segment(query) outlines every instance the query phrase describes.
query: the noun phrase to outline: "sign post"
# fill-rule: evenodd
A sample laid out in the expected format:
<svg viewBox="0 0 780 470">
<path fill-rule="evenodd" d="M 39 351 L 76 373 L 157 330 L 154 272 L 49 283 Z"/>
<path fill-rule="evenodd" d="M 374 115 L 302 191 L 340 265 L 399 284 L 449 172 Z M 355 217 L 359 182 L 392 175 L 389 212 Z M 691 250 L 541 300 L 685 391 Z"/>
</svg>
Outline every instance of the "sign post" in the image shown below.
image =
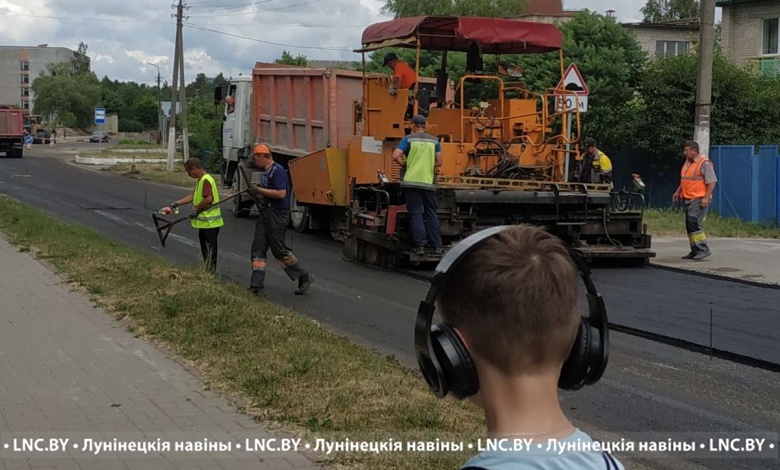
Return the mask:
<svg viewBox="0 0 780 470">
<path fill-rule="evenodd" d="M 566 71 L 563 78 L 558 84 L 556 88 L 556 94 L 560 95 L 556 101 L 556 108 L 563 113 L 568 114 L 567 123 L 567 139 L 571 141 L 573 115 L 576 109 L 581 113 L 587 112 L 588 104 L 589 90 L 576 64 L 572 63 Z M 567 151 L 566 155 L 564 180 L 568 183 L 571 152 L 571 144 L 567 144 Z"/>
<path fill-rule="evenodd" d="M 96 125 L 100 125 L 105 124 L 105 119 L 106 115 L 105 108 L 95 108 L 94 113 L 94 121 Z M 99 152 L 101 149 L 101 141 L 99 137 L 98 141 L 99 145 Z"/>
</svg>

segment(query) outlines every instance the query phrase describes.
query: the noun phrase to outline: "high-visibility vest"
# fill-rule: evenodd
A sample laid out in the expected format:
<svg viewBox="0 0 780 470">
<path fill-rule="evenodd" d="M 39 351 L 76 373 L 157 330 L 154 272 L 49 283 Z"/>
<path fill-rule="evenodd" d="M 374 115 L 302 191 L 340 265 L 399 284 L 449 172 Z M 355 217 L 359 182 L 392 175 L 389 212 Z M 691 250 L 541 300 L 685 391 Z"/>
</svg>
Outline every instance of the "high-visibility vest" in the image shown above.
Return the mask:
<svg viewBox="0 0 780 470">
<path fill-rule="evenodd" d="M 701 155 L 698 161 L 693 162 L 687 161 L 683 166 L 681 172 L 681 190 L 683 199 L 696 199 L 705 197 L 707 189 L 703 170 L 702 169 L 703 164 L 710 161 L 707 156 Z"/>
<path fill-rule="evenodd" d="M 436 190 L 435 179 L 436 155 L 436 148 L 439 143 L 437 138 L 423 132 L 411 134 L 406 138 L 410 144 L 410 150 L 406 162 L 406 172 L 400 185 L 407 188 L 416 188 L 430 190 Z"/>
<path fill-rule="evenodd" d="M 217 228 L 223 226 L 224 222 L 221 215 L 221 211 L 219 206 L 214 207 L 212 206 L 220 201 L 217 185 L 212 176 L 208 174 L 204 174 L 199 180 L 193 198 L 193 205 L 196 206 L 204 200 L 203 191 L 204 184 L 208 181 L 211 184 L 213 199 L 211 208 L 199 213 L 195 219 L 191 219 L 191 224 L 193 228 L 200 229 L 206 229 Z"/>
</svg>

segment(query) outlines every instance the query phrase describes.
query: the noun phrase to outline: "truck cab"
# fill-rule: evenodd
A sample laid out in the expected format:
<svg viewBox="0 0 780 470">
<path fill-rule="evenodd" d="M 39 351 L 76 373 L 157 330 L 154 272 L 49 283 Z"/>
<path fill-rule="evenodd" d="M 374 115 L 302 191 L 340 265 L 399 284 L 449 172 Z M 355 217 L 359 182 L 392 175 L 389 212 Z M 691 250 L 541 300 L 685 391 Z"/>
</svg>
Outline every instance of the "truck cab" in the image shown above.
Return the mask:
<svg viewBox="0 0 780 470">
<path fill-rule="evenodd" d="M 223 187 L 230 188 L 237 192 L 245 189 L 246 185 L 239 173 L 239 164 L 246 161 L 250 157 L 249 152 L 254 141 L 251 120 L 252 94 L 252 77 L 240 75 L 231 79 L 223 99 L 222 94 L 222 88 L 216 88 L 215 93 L 215 102 L 224 102 L 222 133 L 222 141 L 223 159 L 221 172 Z M 239 196 L 235 199 L 233 211 L 236 216 L 243 217 L 249 215 L 252 207 L 251 199 Z M 259 181 L 259 175 L 253 175 L 252 181 Z"/>
</svg>

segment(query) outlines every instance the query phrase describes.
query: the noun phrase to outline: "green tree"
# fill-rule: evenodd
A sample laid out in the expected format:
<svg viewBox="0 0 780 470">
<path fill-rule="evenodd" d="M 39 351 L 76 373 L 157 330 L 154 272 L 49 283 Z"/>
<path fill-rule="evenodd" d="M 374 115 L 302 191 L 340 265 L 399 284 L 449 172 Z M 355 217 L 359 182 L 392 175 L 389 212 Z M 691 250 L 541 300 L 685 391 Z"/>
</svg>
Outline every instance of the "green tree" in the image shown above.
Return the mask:
<svg viewBox="0 0 780 470">
<path fill-rule="evenodd" d="M 43 115 L 47 121 L 70 127 L 89 127 L 93 120 L 93 108 L 99 103 L 101 96 L 100 84 L 95 74 L 89 70 L 89 63 L 86 55 L 87 45 L 81 42 L 78 54 L 69 62 L 54 64 L 48 64 L 45 70 L 32 82 L 32 89 L 35 96 L 34 113 Z"/>
<path fill-rule="evenodd" d="M 141 94 L 134 103 L 133 108 L 134 120 L 140 123 L 140 124 L 144 130 L 151 129 L 156 129 L 158 125 L 158 106 L 157 99 L 148 94 Z"/>
<path fill-rule="evenodd" d="M 635 93 L 641 82 L 647 58 L 634 36 L 612 18 L 593 12 L 582 12 L 568 22 L 560 26 L 564 39 L 564 54 L 565 66 L 575 62 L 589 88 L 588 111 L 581 115 L 583 136 L 589 135 L 595 138 L 601 147 L 616 147 L 629 135 L 625 130 L 625 123 L 633 119 Z M 517 56 L 515 63 L 524 69 L 526 81 L 530 90 L 543 91 L 556 86 L 561 77 L 558 54 Z"/>
<path fill-rule="evenodd" d="M 648 0 L 641 11 L 644 16 L 644 21 L 649 22 L 658 22 L 682 19 L 698 18 L 700 10 L 700 1 L 696 0 Z"/>
<path fill-rule="evenodd" d="M 304 55 L 300 55 L 293 57 L 291 53 L 285 50 L 284 50 L 281 57 L 274 62 L 278 64 L 300 66 L 305 67 L 307 64 L 307 57 Z"/>
<path fill-rule="evenodd" d="M 488 17 L 500 17 L 515 16 L 523 13 L 527 7 L 527 0 L 431 0 L 424 1 L 415 0 L 388 0 L 381 12 L 394 14 L 396 18 L 431 15 L 483 16 Z"/>
<path fill-rule="evenodd" d="M 73 76 L 79 75 L 90 74 L 90 60 L 87 55 L 88 45 L 82 41 L 80 43 L 75 56 L 70 60 L 71 69 Z"/>
<path fill-rule="evenodd" d="M 633 120 L 633 133 L 632 144 L 637 147 L 649 149 L 654 155 L 660 169 L 672 169 L 678 164 L 682 143 L 692 138 L 694 131 L 695 105 L 698 62 L 697 54 L 693 52 L 672 57 L 659 58 L 650 65 L 640 87 L 642 97 Z M 780 129 L 776 124 L 780 119 L 780 109 L 775 105 L 780 98 L 780 76 L 775 74 L 757 75 L 737 66 L 725 56 L 717 52 L 714 58 L 712 100 L 711 139 L 712 145 L 756 145 L 780 143 Z"/>
</svg>

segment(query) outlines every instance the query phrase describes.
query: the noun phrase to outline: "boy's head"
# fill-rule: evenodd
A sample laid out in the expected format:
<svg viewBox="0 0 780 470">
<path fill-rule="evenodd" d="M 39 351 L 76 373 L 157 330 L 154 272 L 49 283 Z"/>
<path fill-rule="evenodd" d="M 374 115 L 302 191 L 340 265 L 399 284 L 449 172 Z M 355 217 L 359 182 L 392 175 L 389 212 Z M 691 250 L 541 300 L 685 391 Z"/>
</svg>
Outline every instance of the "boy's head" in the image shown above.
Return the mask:
<svg viewBox="0 0 780 470">
<path fill-rule="evenodd" d="M 580 321 L 578 305 L 578 271 L 563 241 L 537 227 L 519 225 L 505 230 L 481 243 L 458 264 L 439 293 L 439 311 L 444 321 L 460 333 L 478 371 L 481 365 L 489 368 L 508 378 L 546 374 L 557 376 L 568 356 L 577 334 Z"/>
</svg>

